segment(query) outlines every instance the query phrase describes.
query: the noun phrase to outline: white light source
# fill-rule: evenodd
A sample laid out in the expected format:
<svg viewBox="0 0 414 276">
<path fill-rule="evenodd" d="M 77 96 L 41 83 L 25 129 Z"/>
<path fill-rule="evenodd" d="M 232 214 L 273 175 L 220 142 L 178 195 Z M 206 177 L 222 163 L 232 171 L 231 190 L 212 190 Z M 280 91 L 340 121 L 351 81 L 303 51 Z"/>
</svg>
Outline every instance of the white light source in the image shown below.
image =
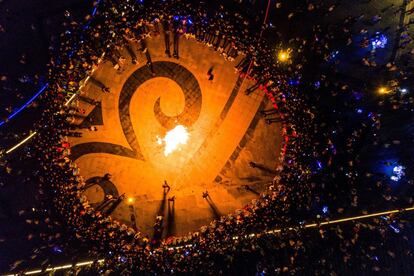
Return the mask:
<svg viewBox="0 0 414 276">
<path fill-rule="evenodd" d="M 167 132 L 165 138 L 158 138 L 157 142 L 161 145 L 165 143 L 164 155 L 167 156 L 176 150 L 181 150 L 180 145 L 184 145 L 187 144 L 189 138 L 189 134 L 186 127 L 182 125 L 177 125 L 175 128 Z"/>
<path fill-rule="evenodd" d="M 391 178 L 391 180 L 395 181 L 399 181 L 405 174 L 404 169 L 405 171 L 405 167 L 400 165 L 398 165 L 393 168 L 393 175 L 389 178 Z"/>
<path fill-rule="evenodd" d="M 407 93 L 409 91 L 405 88 L 400 88 L 401 95 L 402 93 L 403 95 Z"/>
</svg>

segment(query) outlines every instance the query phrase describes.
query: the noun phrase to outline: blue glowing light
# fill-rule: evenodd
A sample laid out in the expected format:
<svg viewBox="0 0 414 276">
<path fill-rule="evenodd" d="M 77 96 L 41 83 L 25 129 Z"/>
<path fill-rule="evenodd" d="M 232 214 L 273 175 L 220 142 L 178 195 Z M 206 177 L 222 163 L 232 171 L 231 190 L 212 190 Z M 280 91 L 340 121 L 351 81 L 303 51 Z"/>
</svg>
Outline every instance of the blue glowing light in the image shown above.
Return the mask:
<svg viewBox="0 0 414 276">
<path fill-rule="evenodd" d="M 319 161 L 317 161 L 317 165 L 319 169 L 322 169 L 322 163 Z"/>
<path fill-rule="evenodd" d="M 363 96 L 363 95 L 362 93 L 357 91 L 353 91 L 352 93 L 353 97 L 357 100 L 361 100 Z"/>
<path fill-rule="evenodd" d="M 180 20 L 179 19 L 179 16 L 175 16 L 172 18 L 176 21 Z"/>
<path fill-rule="evenodd" d="M 98 0 L 94 8 L 92 13 L 92 17 L 95 16 L 98 8 L 99 3 L 100 5 L 101 0 Z"/>
<path fill-rule="evenodd" d="M 404 94 L 408 93 L 408 90 L 405 88 L 401 88 L 398 90 L 402 93 L 401 94 L 405 95 Z"/>
<path fill-rule="evenodd" d="M 337 152 L 334 144 L 333 143 L 330 147 L 331 149 L 333 154 L 336 154 Z"/>
<path fill-rule="evenodd" d="M 323 206 L 322 211 L 325 215 L 326 214 L 328 213 L 328 207 L 327 206 Z"/>
<path fill-rule="evenodd" d="M 359 108 L 356 110 L 358 114 L 360 114 L 364 111 L 363 110 Z"/>
<path fill-rule="evenodd" d="M 317 160 L 316 160 L 311 164 L 310 168 L 313 173 L 319 173 L 317 172 L 323 169 L 323 165 L 321 161 Z"/>
<path fill-rule="evenodd" d="M 405 171 L 405 167 L 400 165 L 398 165 L 393 168 L 393 175 L 389 178 L 394 181 L 399 181 L 405 174 L 404 169 Z"/>
<path fill-rule="evenodd" d="M 48 87 L 48 83 L 47 83 L 30 99 L 25 104 L 15 111 L 5 120 L 0 122 L 0 126 L 1 126 L 12 119 L 14 117 L 29 105 Z"/>
<path fill-rule="evenodd" d="M 188 23 L 188 25 L 192 25 L 193 23 L 193 22 L 189 17 L 187 21 Z"/>
<path fill-rule="evenodd" d="M 296 86 L 300 84 L 298 83 L 300 83 L 298 79 L 290 79 L 288 83 L 288 84 L 292 86 Z"/>
<path fill-rule="evenodd" d="M 54 251 L 52 252 L 59 253 L 63 253 L 63 251 L 60 247 L 56 246 L 54 246 L 52 250 Z"/>
<path fill-rule="evenodd" d="M 385 48 L 386 45 L 388 41 L 387 37 L 385 35 L 377 33 L 377 35 L 372 39 L 371 40 L 371 44 L 373 49 L 381 48 Z"/>
<path fill-rule="evenodd" d="M 398 177 L 393 175 L 393 176 L 390 177 L 390 179 L 396 182 L 399 180 Z"/>
<path fill-rule="evenodd" d="M 339 53 L 339 51 L 335 51 L 331 52 L 329 56 L 329 60 L 331 61 L 335 59 Z"/>
<path fill-rule="evenodd" d="M 389 227 L 394 230 L 394 232 L 398 234 L 399 232 L 400 234 L 400 229 L 395 226 L 390 224 Z"/>
<path fill-rule="evenodd" d="M 316 81 L 314 84 L 315 88 L 318 89 L 319 89 L 321 84 L 320 81 Z"/>
<path fill-rule="evenodd" d="M 395 222 L 393 219 L 392 223 L 394 223 L 394 224 L 390 224 L 388 226 L 392 229 L 393 229 L 394 232 L 398 234 L 399 232 L 400 234 L 400 229 L 396 226 L 394 225 L 396 223 Z M 388 221 L 389 219 L 389 217 L 383 216 L 379 217 L 385 221 Z"/>
</svg>

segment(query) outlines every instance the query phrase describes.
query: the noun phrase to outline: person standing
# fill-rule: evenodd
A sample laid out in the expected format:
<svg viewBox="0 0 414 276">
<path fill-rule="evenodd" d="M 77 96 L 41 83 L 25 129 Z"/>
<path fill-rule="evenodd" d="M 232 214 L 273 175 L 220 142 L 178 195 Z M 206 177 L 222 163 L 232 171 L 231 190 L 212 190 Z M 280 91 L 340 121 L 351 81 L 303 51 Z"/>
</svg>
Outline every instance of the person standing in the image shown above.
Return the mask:
<svg viewBox="0 0 414 276">
<path fill-rule="evenodd" d="M 166 180 L 164 180 L 164 184 L 162 186 L 164 190 L 164 194 L 167 194 L 170 190 L 171 189 L 169 185 Z"/>
<path fill-rule="evenodd" d="M 169 19 L 165 19 L 163 22 L 164 37 L 165 47 L 165 54 L 169 57 L 171 57 L 170 48 L 170 21 Z"/>
</svg>

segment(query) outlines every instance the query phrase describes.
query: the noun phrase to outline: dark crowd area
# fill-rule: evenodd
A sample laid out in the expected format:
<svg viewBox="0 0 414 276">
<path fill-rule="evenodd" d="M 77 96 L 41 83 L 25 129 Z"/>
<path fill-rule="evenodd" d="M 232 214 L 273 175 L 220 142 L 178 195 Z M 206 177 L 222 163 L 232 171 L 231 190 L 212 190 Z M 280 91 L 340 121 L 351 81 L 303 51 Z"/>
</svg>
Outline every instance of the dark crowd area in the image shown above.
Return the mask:
<svg viewBox="0 0 414 276">
<path fill-rule="evenodd" d="M 414 274 L 412 214 L 408 211 L 328 225 L 322 222 L 390 210 L 397 210 L 413 206 L 413 82 L 411 1 L 353 1 L 285 0 L 192 1 L 188 0 L 140 1 L 101 0 L 79 7 L 75 5 L 61 11 L 48 24 L 58 23 L 55 33 L 46 34 L 48 45 L 38 45 L 44 49 L 44 57 L 31 55 L 25 51 L 15 56 L 15 66 L 0 68 L 2 125 L 0 156 L 0 268 L 3 272 L 22 273 L 38 267 L 43 274 L 86 275 L 408 275 Z M 104 93 L 111 93 L 108 85 L 95 78 L 94 71 L 101 62 L 112 63 L 115 75 L 126 63 L 144 63 L 150 72 L 154 70 L 147 42 L 155 36 L 167 37 L 177 46 L 171 56 L 179 58 L 178 40 L 193 39 L 218 52 L 229 62 L 237 60 L 235 70 L 243 77 L 256 83 L 244 93 L 264 93 L 274 105 L 273 118 L 283 126 L 282 162 L 273 181 L 259 197 L 239 211 L 216 219 L 194 232 L 181 237 L 148 236 L 111 218 L 108 213 L 92 208 L 82 193 L 88 187 L 72 158 L 68 137 L 78 133 L 73 118 L 83 112 L 77 107 L 79 88 L 87 77 Z M 9 116 L 43 86 L 45 90 L 13 121 Z M 47 271 L 53 265 L 74 264 L 93 259 L 92 265 L 71 267 L 59 272 Z M 8 149 L 36 130 L 34 137 L 16 150 L 8 153 Z M 8 32 L 7 22 L 0 21 L 0 36 Z M 37 62 L 42 63 L 32 72 L 24 67 Z M 1 39 L 4 53 L 13 46 Z M 162 224 L 155 223 L 156 230 L 162 231 Z M 145 56 L 144 60 L 137 58 L 139 51 Z M 24 16 L 9 12 L 9 17 Z M 123 55 L 121 49 L 127 49 L 128 55 Z"/>
</svg>

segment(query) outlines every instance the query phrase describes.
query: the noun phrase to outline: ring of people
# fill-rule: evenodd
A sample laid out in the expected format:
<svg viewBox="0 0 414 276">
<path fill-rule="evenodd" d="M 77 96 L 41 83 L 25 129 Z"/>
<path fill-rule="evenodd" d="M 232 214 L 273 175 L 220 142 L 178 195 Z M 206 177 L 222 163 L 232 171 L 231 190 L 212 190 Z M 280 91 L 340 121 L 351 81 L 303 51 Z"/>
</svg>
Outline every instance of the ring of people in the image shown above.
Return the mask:
<svg viewBox="0 0 414 276">
<path fill-rule="evenodd" d="M 242 208 L 256 198 L 272 181 L 277 174 L 281 141 L 281 127 L 276 120 L 272 121 L 273 109 L 264 92 L 259 89 L 248 91 L 255 83 L 236 72 L 235 68 L 243 59 L 243 55 L 234 59 L 223 57 L 220 53 L 190 37 L 181 37 L 179 41 L 174 41 L 174 55 L 170 56 L 169 32 L 159 35 L 153 35 L 140 42 L 128 41 L 127 47 L 114 49 L 113 56 L 107 58 L 91 74 L 80 94 L 76 99 L 76 105 L 81 114 L 70 117 L 71 123 L 81 128 L 70 134 L 71 156 L 86 182 L 83 198 L 95 209 L 111 216 L 148 236 L 162 238 L 181 235 L 194 231 L 216 218 Z"/>
</svg>

